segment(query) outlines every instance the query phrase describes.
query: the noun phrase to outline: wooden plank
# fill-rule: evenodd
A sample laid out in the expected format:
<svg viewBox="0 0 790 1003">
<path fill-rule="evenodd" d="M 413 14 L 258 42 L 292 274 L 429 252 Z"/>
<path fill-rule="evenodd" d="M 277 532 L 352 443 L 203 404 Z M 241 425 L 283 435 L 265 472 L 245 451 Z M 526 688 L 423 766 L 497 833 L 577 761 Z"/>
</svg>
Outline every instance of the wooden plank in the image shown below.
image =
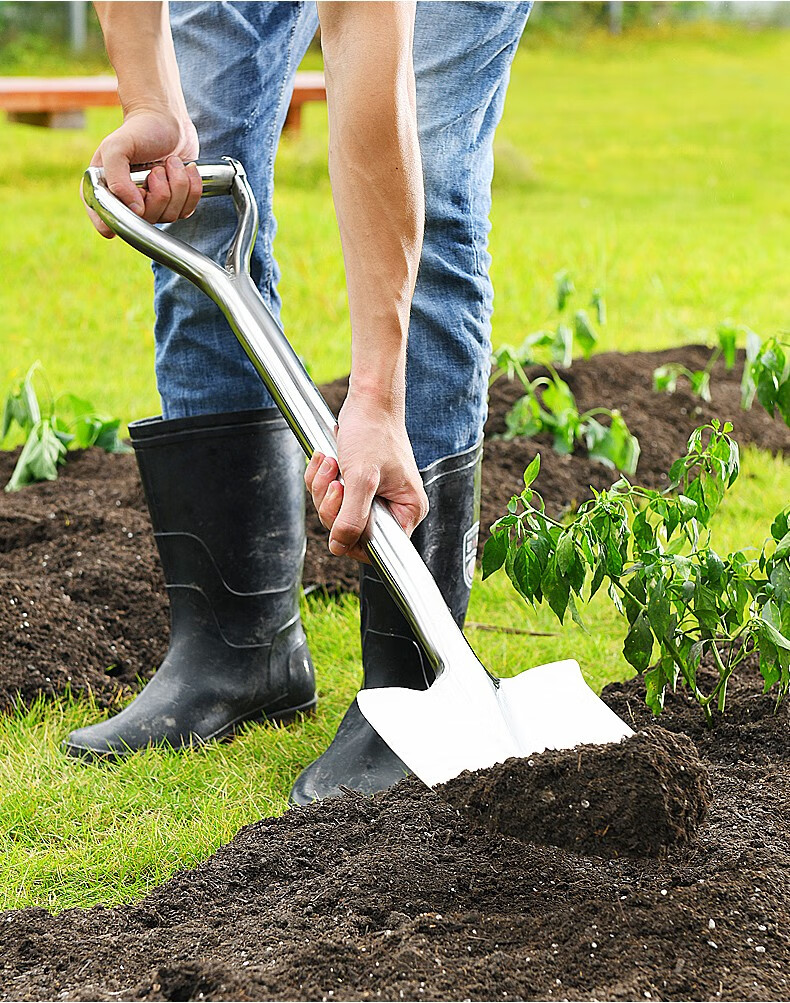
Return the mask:
<svg viewBox="0 0 790 1003">
<path fill-rule="evenodd" d="M 50 127 L 71 128 L 85 127 L 83 109 L 91 107 L 114 106 L 119 104 L 116 77 L 108 75 L 100 76 L 47 78 L 39 77 L 0 77 L 0 108 L 8 112 L 10 121 Z M 301 124 L 301 107 L 304 103 L 326 101 L 326 90 L 324 76 L 322 72 L 302 72 L 296 74 L 294 89 L 286 120 L 286 128 L 292 133 L 298 132 Z"/>
<path fill-rule="evenodd" d="M 111 75 L 90 77 L 43 78 L 29 77 L 10 77 L 0 78 L 0 108 L 15 112 L 46 112 L 71 111 L 90 107 L 119 105 L 116 79 Z"/>
<path fill-rule="evenodd" d="M 8 122 L 55 129 L 84 129 L 86 124 L 84 109 L 65 111 L 8 111 Z"/>
</svg>

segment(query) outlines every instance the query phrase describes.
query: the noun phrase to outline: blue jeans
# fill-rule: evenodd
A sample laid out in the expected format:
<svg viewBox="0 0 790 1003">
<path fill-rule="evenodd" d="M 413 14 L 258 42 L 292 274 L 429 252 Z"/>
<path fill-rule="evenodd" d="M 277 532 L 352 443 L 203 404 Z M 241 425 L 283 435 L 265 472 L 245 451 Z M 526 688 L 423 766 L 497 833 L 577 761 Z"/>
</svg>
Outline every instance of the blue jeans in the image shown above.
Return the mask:
<svg viewBox="0 0 790 1003">
<path fill-rule="evenodd" d="M 417 5 L 414 48 L 419 134 L 425 180 L 426 218 L 424 245 L 410 321 L 407 368 L 407 428 L 419 468 L 472 447 L 480 438 L 485 419 L 493 292 L 489 276 L 488 242 L 494 132 L 502 114 L 510 66 L 532 3 L 484 2 L 424 2 Z M 275 316 L 279 318 L 278 267 L 272 250 L 276 226 L 272 209 L 275 153 L 290 99 L 295 72 L 315 32 L 318 20 L 314 3 L 182 2 L 171 5 L 171 22 L 187 105 L 200 137 L 202 158 L 229 155 L 243 162 L 259 203 L 261 228 L 252 260 L 252 274 Z M 272 401 L 218 309 L 203 293 L 165 268 L 155 265 L 156 375 L 165 419 L 270 406 Z M 229 199 L 203 201 L 192 218 L 168 225 L 171 231 L 219 261 L 224 261 L 235 227 L 235 213 Z"/>
</svg>

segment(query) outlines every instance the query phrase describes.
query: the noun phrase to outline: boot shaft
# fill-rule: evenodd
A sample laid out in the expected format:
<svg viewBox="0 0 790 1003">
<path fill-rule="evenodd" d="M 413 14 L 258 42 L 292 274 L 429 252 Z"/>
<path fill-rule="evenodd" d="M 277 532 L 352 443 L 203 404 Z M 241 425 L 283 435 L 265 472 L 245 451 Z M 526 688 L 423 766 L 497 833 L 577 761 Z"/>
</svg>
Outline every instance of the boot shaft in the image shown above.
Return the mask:
<svg viewBox="0 0 790 1003">
<path fill-rule="evenodd" d="M 275 409 L 162 421 L 156 418 L 133 423 L 130 430 L 171 603 L 174 628 L 194 621 L 196 607 L 209 611 L 224 642 L 233 647 L 249 647 L 268 643 L 273 623 L 284 624 L 298 614 L 298 599 L 305 545 L 304 517 L 303 454 L 290 430 Z"/>
<path fill-rule="evenodd" d="M 413 534 L 412 541 L 434 578 L 459 627 L 463 627 L 473 579 L 479 529 L 482 441 L 469 450 L 439 460 L 421 472 L 429 504 L 429 513 Z M 427 688 L 433 678 L 433 672 L 407 620 L 390 596 L 375 570 L 368 565 L 362 565 L 360 575 L 360 607 L 364 689 L 392 685 L 418 689 Z"/>
</svg>

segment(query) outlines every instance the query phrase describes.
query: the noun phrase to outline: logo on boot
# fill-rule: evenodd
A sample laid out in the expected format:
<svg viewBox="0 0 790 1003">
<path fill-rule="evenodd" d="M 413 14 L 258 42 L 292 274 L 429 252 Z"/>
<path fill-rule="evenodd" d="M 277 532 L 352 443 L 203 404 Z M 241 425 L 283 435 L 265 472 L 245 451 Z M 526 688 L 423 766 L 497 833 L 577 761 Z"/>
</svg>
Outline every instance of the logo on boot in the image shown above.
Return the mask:
<svg viewBox="0 0 790 1003">
<path fill-rule="evenodd" d="M 472 588 L 476 557 L 480 525 L 478 520 L 465 534 L 463 540 L 463 559 L 464 579 L 468 587 Z"/>
</svg>

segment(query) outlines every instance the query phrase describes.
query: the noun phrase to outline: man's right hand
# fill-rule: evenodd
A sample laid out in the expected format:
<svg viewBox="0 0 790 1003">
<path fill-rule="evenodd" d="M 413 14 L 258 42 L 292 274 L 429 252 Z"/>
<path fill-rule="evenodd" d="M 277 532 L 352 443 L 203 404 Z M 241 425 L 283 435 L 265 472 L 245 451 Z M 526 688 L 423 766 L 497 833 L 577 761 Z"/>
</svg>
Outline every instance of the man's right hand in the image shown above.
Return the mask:
<svg viewBox="0 0 790 1003">
<path fill-rule="evenodd" d="M 127 114 L 122 126 L 105 138 L 92 158 L 91 166 L 103 166 L 108 187 L 122 202 L 150 223 L 169 222 L 192 215 L 202 194 L 202 183 L 195 165 L 185 166 L 185 162 L 197 158 L 199 147 L 197 133 L 190 120 L 182 121 L 167 111 L 141 110 Z M 147 182 L 147 190 L 138 188 L 130 179 L 130 169 L 132 164 L 146 164 L 158 161 L 164 162 L 152 169 Z M 89 207 L 88 213 L 94 226 L 103 237 L 110 238 L 115 235 Z"/>
</svg>

